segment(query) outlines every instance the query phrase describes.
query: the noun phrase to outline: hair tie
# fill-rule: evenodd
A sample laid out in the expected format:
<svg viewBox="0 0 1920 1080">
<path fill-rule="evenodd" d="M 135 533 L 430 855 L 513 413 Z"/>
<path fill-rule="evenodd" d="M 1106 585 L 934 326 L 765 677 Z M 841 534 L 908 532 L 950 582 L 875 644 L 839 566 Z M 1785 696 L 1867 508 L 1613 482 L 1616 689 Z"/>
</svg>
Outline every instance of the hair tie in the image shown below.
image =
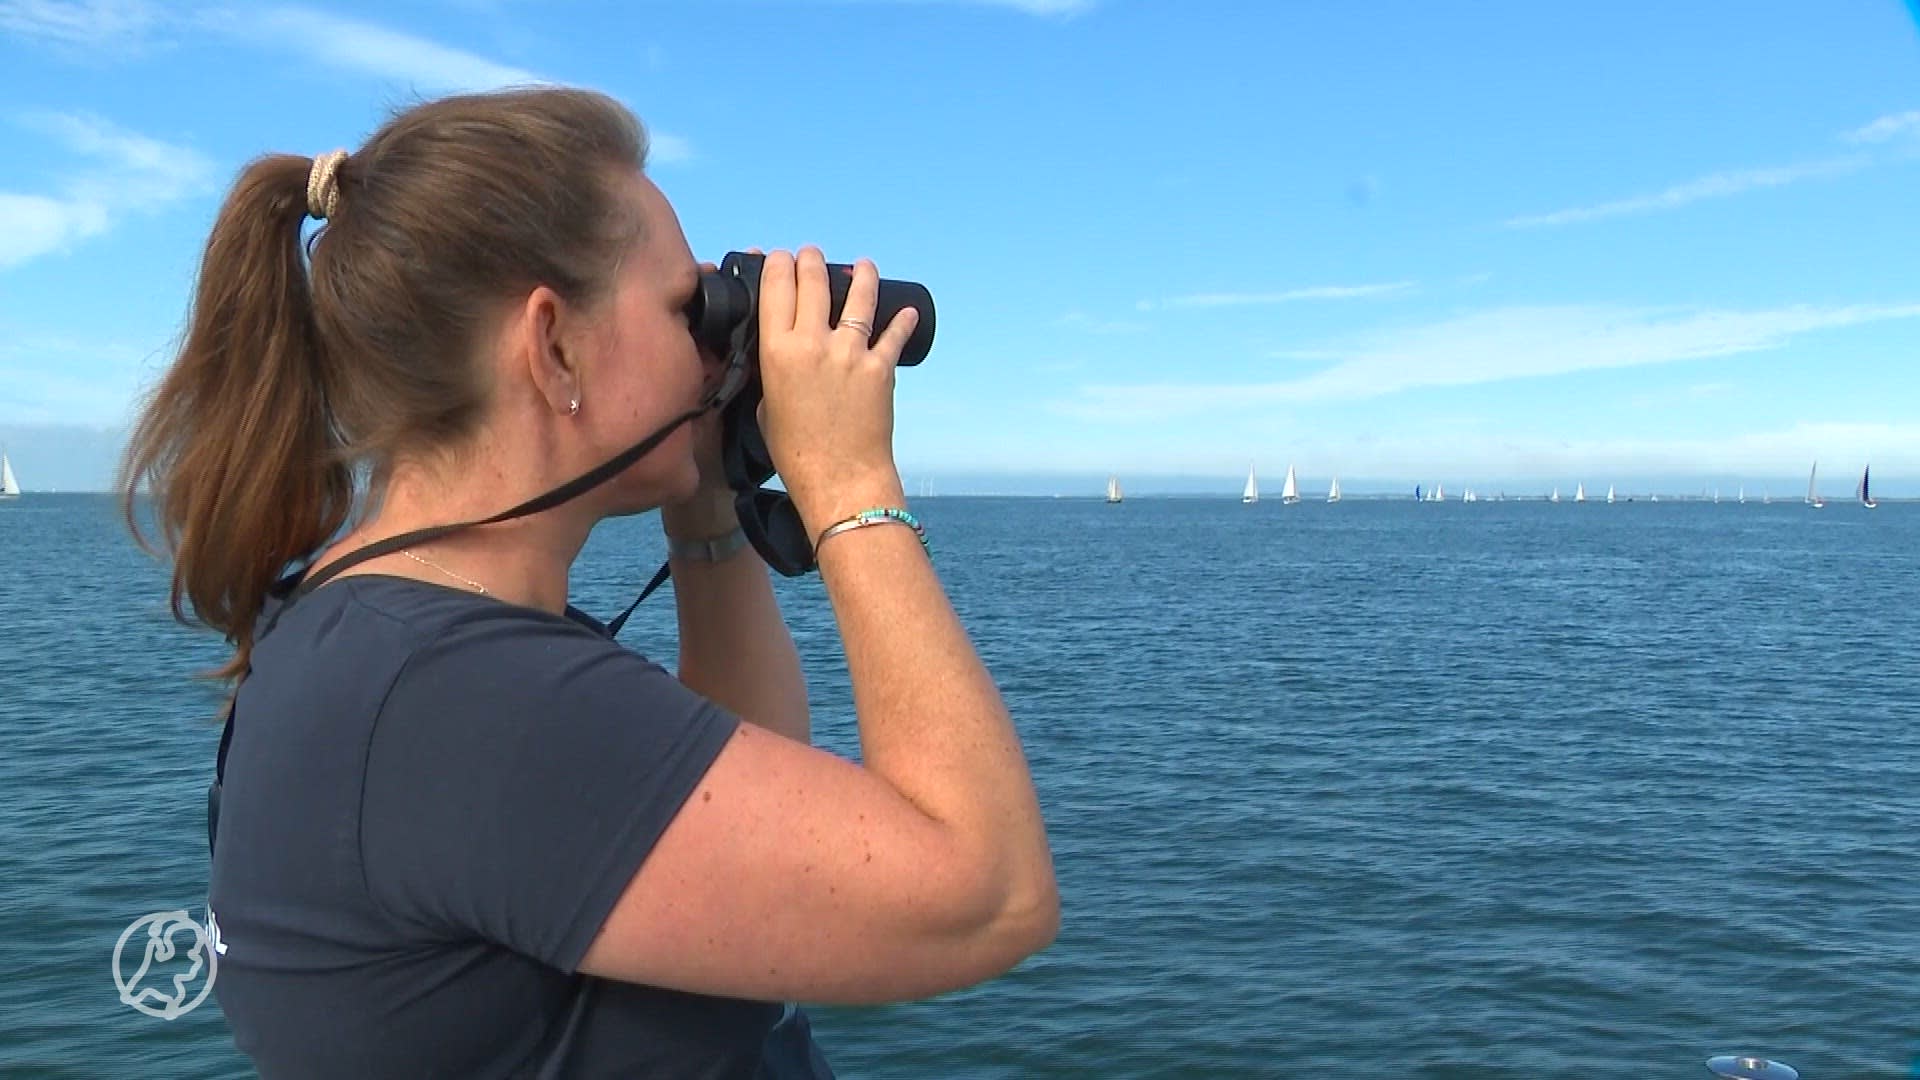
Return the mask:
<svg viewBox="0 0 1920 1080">
<path fill-rule="evenodd" d="M 320 220 L 326 220 L 337 212 L 339 196 L 338 170 L 348 157 L 346 150 L 336 150 L 314 158 L 307 186 L 307 203 L 310 216 Z"/>
</svg>

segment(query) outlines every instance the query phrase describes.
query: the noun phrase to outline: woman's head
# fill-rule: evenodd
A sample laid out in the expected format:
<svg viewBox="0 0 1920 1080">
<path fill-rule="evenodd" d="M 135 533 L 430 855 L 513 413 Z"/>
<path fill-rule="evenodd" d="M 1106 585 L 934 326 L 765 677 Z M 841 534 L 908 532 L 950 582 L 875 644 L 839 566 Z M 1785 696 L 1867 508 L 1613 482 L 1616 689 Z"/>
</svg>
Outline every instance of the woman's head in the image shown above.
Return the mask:
<svg viewBox="0 0 1920 1080">
<path fill-rule="evenodd" d="M 475 467 L 518 452 L 558 483 L 612 456 L 696 404 L 703 370 L 680 313 L 698 270 L 667 201 L 644 177 L 645 136 L 623 106 L 590 91 L 541 88 L 444 99 L 403 112 L 341 161 L 269 155 L 246 167 L 221 209 L 204 255 L 185 343 L 136 426 L 122 474 L 129 505 L 142 482 L 151 488 L 157 521 L 174 554 L 173 606 L 226 633 L 239 649 L 224 675 L 243 671 L 266 588 L 289 564 L 309 556 L 338 531 L 353 511 L 353 469 L 364 464 L 379 485 L 405 465 L 446 484 L 499 484 L 497 469 Z M 599 513 L 628 512 L 687 491 L 697 478 L 685 432 L 590 499 Z M 310 193 L 324 225 L 303 245 Z"/>
</svg>

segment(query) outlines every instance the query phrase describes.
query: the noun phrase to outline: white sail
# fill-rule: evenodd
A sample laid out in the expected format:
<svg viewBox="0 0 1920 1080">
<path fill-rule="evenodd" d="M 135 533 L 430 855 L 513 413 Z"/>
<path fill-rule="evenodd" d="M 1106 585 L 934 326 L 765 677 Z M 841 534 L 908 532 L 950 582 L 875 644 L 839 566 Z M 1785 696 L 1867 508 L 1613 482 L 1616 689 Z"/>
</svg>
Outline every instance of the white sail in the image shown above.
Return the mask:
<svg viewBox="0 0 1920 1080">
<path fill-rule="evenodd" d="M 1334 477 L 1331 482 L 1327 499 L 1328 503 L 1339 502 L 1341 499 L 1341 493 L 1338 478 Z"/>
<path fill-rule="evenodd" d="M 1809 483 L 1806 502 L 1811 508 L 1823 508 L 1825 504 L 1823 500 L 1818 496 L 1816 484 L 1817 478 L 1817 459 L 1810 472 Z"/>
<path fill-rule="evenodd" d="M 1258 502 L 1258 486 L 1255 471 L 1251 465 L 1243 492 L 1242 499 L 1243 504 L 1252 504 Z"/>
<path fill-rule="evenodd" d="M 1559 492 L 1557 486 L 1555 486 L 1550 494 L 1549 501 L 1552 503 L 1558 503 L 1561 501 Z"/>
<path fill-rule="evenodd" d="M 10 462 L 4 451 L 0 451 L 0 498 L 12 498 L 20 495 L 21 491 Z"/>
<path fill-rule="evenodd" d="M 1106 503 L 1119 503 L 1123 501 L 1120 483 L 1116 476 L 1110 476 L 1107 484 Z"/>
<path fill-rule="evenodd" d="M 1577 486 L 1576 493 L 1574 499 L 1575 502 L 1586 502 L 1586 497 L 1584 491 L 1584 485 L 1581 481 Z"/>
<path fill-rule="evenodd" d="M 1616 499 L 1614 486 L 1610 484 L 1606 496 L 1606 501 L 1609 505 L 1615 503 Z"/>
<path fill-rule="evenodd" d="M 1290 504 L 1299 502 L 1298 488 L 1295 470 L 1293 466 L 1289 466 L 1283 486 L 1282 499 L 1283 504 Z"/>
</svg>

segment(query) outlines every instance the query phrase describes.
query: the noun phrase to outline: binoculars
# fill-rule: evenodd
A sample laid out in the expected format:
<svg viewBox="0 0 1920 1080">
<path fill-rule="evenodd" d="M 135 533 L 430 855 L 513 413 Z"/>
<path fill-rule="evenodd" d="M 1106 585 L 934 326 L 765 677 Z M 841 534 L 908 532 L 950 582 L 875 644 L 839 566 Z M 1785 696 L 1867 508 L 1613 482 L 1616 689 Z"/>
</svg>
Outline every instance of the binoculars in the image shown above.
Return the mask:
<svg viewBox="0 0 1920 1080">
<path fill-rule="evenodd" d="M 715 271 L 703 272 L 696 293 L 687 306 L 688 322 L 696 342 L 728 362 L 727 377 L 718 395 L 724 400 L 722 449 L 726 475 L 743 532 L 769 566 L 786 576 L 800 576 L 816 566 L 810 534 L 787 493 L 764 486 L 776 470 L 758 423 L 758 407 L 763 397 L 758 373 L 757 332 L 764 255 L 729 252 Z M 898 360 L 899 367 L 919 365 L 929 354 L 935 332 L 935 308 L 929 289 L 915 282 L 881 279 L 872 326 L 875 339 L 902 308 L 913 307 L 919 319 Z M 827 264 L 831 324 L 838 325 L 854 274 L 851 264 Z"/>
</svg>

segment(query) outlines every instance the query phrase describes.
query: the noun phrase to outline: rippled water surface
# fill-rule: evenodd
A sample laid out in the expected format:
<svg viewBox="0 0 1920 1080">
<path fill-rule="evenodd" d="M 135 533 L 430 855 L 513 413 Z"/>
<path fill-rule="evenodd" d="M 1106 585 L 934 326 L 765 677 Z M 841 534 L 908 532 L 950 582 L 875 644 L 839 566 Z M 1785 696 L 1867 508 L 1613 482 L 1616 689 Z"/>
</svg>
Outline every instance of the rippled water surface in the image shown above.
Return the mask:
<svg viewBox="0 0 1920 1080">
<path fill-rule="evenodd" d="M 1753 1049 L 1793 1063 L 1807 1079 L 1908 1076 L 1920 1038 L 1920 506 L 1624 504 L 1350 502 L 1326 504 L 934 498 L 920 503 L 941 571 L 1021 725 L 1050 823 L 1066 908 L 1058 944 L 1002 980 L 931 1002 L 884 1009 L 814 1010 L 820 1039 L 843 1077 L 1206 1076 L 1704 1076 L 1707 1055 Z M 121 1006 L 108 968 L 117 937 L 140 914 L 202 905 L 206 876 L 203 800 L 217 732 L 199 722 L 216 697 L 188 674 L 218 661 L 217 643 L 168 620 L 161 569 L 132 548 L 105 498 L 43 495 L 0 506 L 0 971 L 0 1073 L 9 1076 L 248 1076 L 213 1005 L 166 1023 Z M 851 702 L 819 582 L 780 583 L 813 686 L 821 740 L 852 754 Z M 661 554 L 647 517 L 610 523 L 593 540 L 575 578 L 581 606 L 607 615 L 625 605 Z M 671 598 L 662 594 L 622 636 L 637 649 L 671 657 Z"/>
</svg>

